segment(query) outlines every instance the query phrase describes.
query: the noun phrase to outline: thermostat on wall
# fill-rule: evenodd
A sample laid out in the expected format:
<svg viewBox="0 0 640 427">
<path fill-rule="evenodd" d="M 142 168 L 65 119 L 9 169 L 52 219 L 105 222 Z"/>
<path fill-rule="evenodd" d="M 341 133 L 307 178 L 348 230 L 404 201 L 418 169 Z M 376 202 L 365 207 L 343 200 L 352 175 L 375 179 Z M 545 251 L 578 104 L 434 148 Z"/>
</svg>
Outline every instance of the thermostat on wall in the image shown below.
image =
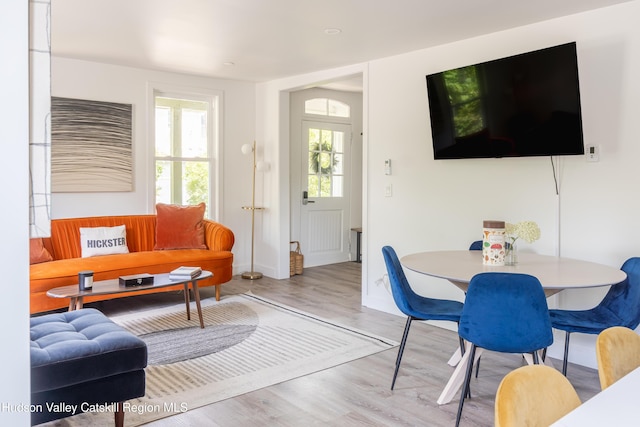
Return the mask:
<svg viewBox="0 0 640 427">
<path fill-rule="evenodd" d="M 384 163 L 384 167 L 385 175 L 391 175 L 391 159 L 386 159 Z"/>
</svg>

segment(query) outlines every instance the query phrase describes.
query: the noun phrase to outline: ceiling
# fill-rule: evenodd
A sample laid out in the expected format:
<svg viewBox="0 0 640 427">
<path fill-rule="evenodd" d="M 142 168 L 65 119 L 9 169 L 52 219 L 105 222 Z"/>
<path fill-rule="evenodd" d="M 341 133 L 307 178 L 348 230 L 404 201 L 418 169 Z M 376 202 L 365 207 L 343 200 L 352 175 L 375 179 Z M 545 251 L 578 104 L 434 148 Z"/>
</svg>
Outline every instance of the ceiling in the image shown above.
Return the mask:
<svg viewBox="0 0 640 427">
<path fill-rule="evenodd" d="M 580 12 L 625 2 L 630 0 L 329 0 L 317 1 L 307 0 L 52 0 L 52 52 L 54 56 L 195 75 L 258 82 L 364 62 Z"/>
</svg>

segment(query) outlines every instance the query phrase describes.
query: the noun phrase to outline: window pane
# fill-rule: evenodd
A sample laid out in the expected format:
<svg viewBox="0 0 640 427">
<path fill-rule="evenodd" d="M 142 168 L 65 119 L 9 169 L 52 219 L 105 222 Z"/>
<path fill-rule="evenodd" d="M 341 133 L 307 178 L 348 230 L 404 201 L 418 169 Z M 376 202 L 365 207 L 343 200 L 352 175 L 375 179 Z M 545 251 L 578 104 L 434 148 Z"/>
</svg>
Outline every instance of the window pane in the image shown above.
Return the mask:
<svg viewBox="0 0 640 427">
<path fill-rule="evenodd" d="M 332 196 L 335 197 L 342 197 L 344 193 L 344 184 L 343 186 L 344 181 L 343 176 L 333 176 L 332 183 L 333 183 L 332 190 Z"/>
<path fill-rule="evenodd" d="M 171 198 L 171 162 L 165 161 L 156 161 L 156 203 L 163 203 L 168 204 L 172 203 Z"/>
<path fill-rule="evenodd" d="M 182 109 L 182 150 L 181 157 L 207 157 L 207 111 L 187 109 Z"/>
<path fill-rule="evenodd" d="M 305 113 L 308 114 L 327 115 L 327 102 L 326 98 L 315 98 L 317 99 L 312 99 L 305 101 Z"/>
<path fill-rule="evenodd" d="M 161 157 L 166 157 L 171 155 L 171 149 L 172 119 L 170 107 L 156 107 L 155 114 L 155 131 L 156 145 L 155 143 L 156 151 L 156 156 Z"/>
<path fill-rule="evenodd" d="M 333 159 L 333 173 L 336 174 L 340 175 L 344 174 L 343 163 L 343 159 L 344 155 L 342 154 L 334 154 Z"/>
<path fill-rule="evenodd" d="M 192 205 L 204 202 L 208 208 L 209 204 L 209 162 L 182 162 L 184 172 L 182 181 L 183 189 L 182 204 L 187 205 Z"/>
<path fill-rule="evenodd" d="M 332 159 L 331 153 L 324 152 L 320 154 L 320 170 L 321 174 L 330 174 L 332 169 L 332 163 L 331 159 Z"/>
<path fill-rule="evenodd" d="M 330 130 L 323 130 L 325 129 L 321 130 L 321 136 L 322 150 L 325 151 L 331 151 L 332 147 L 332 131 Z"/>
<path fill-rule="evenodd" d="M 318 150 L 319 143 L 320 139 L 320 130 L 318 129 L 311 129 L 310 127 L 309 132 L 308 138 L 309 144 L 309 151 Z"/>
<path fill-rule="evenodd" d="M 331 177 L 327 176 L 321 176 L 320 179 L 320 197 L 330 197 L 331 195 Z"/>
<path fill-rule="evenodd" d="M 335 152 L 339 153 L 343 153 L 344 151 L 344 136 L 345 136 L 344 132 L 335 131 L 333 137 L 333 148 Z"/>
<path fill-rule="evenodd" d="M 350 117 L 350 106 L 347 104 L 336 100 L 324 98 L 317 98 L 305 101 L 305 113 L 318 115 L 347 118 Z"/>
<path fill-rule="evenodd" d="M 156 161 L 156 203 L 170 203 L 184 205 L 191 205 L 205 202 L 208 207 L 209 197 L 209 166 L 208 162 L 194 162 Z M 180 179 L 178 183 L 178 176 Z"/>
<path fill-rule="evenodd" d="M 310 175 L 308 178 L 308 197 L 319 197 L 319 178 L 315 175 Z"/>
<path fill-rule="evenodd" d="M 328 103 L 328 115 L 335 117 L 342 117 L 346 118 L 350 117 L 350 107 L 346 104 L 329 98 Z"/>
</svg>

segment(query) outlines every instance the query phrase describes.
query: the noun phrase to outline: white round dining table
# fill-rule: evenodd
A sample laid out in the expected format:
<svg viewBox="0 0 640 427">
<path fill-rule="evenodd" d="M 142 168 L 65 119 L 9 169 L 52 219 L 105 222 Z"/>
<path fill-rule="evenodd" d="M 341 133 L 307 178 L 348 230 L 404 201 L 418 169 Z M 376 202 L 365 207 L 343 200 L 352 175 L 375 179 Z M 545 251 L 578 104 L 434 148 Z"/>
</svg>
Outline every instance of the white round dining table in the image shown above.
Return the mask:
<svg viewBox="0 0 640 427">
<path fill-rule="evenodd" d="M 481 251 L 465 250 L 437 251 L 423 252 L 407 255 L 400 259 L 401 264 L 407 269 L 423 274 L 448 280 L 466 292 L 469 283 L 474 275 L 485 272 L 500 272 L 529 274 L 538 278 L 547 297 L 566 289 L 598 287 L 617 284 L 625 280 L 627 274 L 618 268 L 591 262 L 568 258 L 543 255 L 522 252 L 518 254 L 518 261 L 517 265 L 493 266 L 483 264 Z M 468 362 L 469 351 L 461 356 L 459 348 L 447 363 L 456 367 L 437 401 L 439 405 L 450 402 L 462 384 L 464 377 L 464 368 Z M 482 349 L 478 347 L 473 363 L 476 363 L 482 353 Z M 532 362 L 530 355 L 524 355 L 528 362 Z"/>
<path fill-rule="evenodd" d="M 529 274 L 536 277 L 541 283 L 547 297 L 565 289 L 597 287 L 618 284 L 626 278 L 626 274 L 619 268 L 582 260 L 523 252 L 518 253 L 518 263 L 513 266 L 491 266 L 483 264 L 481 251 L 462 250 L 436 251 L 423 252 L 407 255 L 401 258 L 401 264 L 407 269 L 430 276 L 446 279 L 465 290 L 474 275 L 484 272 L 501 272 Z"/>
</svg>

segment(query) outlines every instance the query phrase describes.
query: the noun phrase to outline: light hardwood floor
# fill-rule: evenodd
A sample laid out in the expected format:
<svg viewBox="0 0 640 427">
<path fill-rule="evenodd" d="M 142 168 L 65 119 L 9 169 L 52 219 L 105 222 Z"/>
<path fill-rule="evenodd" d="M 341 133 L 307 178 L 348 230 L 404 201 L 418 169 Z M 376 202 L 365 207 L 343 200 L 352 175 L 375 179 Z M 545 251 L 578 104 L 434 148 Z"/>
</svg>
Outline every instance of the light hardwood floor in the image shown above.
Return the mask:
<svg viewBox="0 0 640 427">
<path fill-rule="evenodd" d="M 178 426 L 437 426 L 454 426 L 458 403 L 457 398 L 448 404 L 440 406 L 435 402 L 453 370 L 446 362 L 459 343 L 454 332 L 415 321 L 411 330 L 394 392 L 390 388 L 397 348 L 386 351 L 329 369 L 196 409 L 148 424 L 155 427 Z M 304 274 L 280 281 L 268 278 L 252 281 L 236 277 L 222 287 L 222 297 L 247 291 L 350 326 L 400 341 L 406 318 L 361 307 L 360 263 L 347 263 L 305 269 Z M 478 378 L 472 379 L 472 398 L 465 403 L 461 426 L 492 426 L 495 393 L 502 376 L 524 363 L 522 356 L 485 352 Z M 93 305 L 109 315 L 180 303 L 183 298 L 174 292 L 101 302 Z M 583 401 L 600 391 L 596 370 L 570 364 L 568 376 Z M 206 288 L 201 291 L 202 298 L 214 298 L 214 289 Z M 554 366 L 559 367 L 562 362 L 554 360 Z"/>
</svg>

